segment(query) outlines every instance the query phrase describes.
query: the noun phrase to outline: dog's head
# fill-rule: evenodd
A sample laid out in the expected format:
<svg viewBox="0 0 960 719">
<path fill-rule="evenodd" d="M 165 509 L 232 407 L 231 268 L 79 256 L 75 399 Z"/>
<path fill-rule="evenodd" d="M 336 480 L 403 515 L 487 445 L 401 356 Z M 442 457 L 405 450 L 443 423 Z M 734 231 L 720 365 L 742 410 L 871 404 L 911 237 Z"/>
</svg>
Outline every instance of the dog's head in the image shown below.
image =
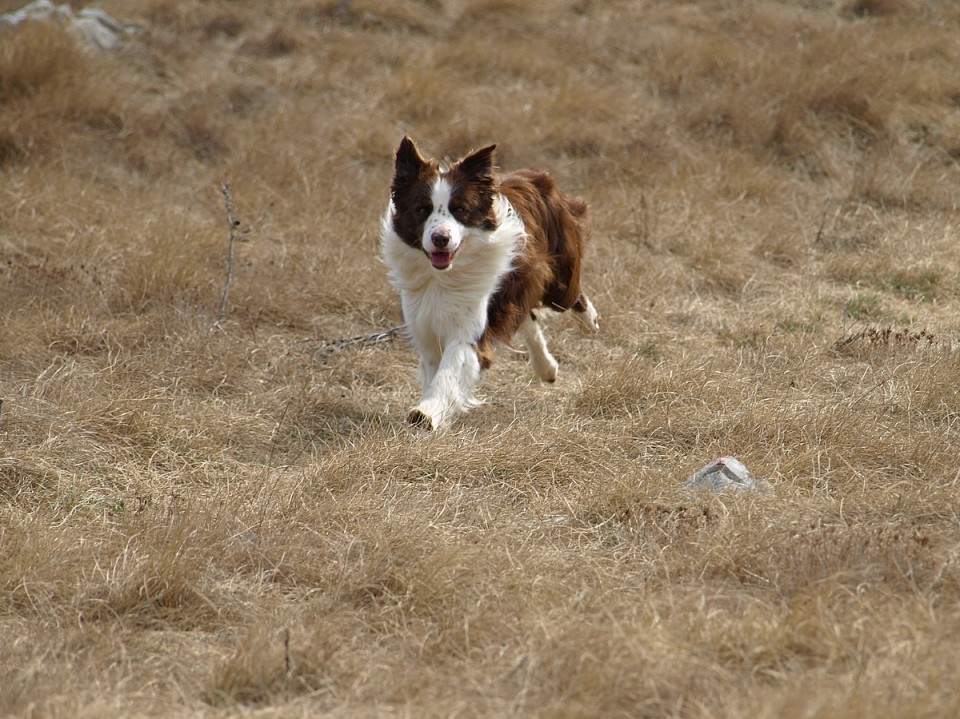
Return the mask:
<svg viewBox="0 0 960 719">
<path fill-rule="evenodd" d="M 446 169 L 434 160 L 424 159 L 408 136 L 404 137 L 396 153 L 395 172 L 391 189 L 393 205 L 393 227 L 398 236 L 410 246 L 423 250 L 434 268 L 442 271 L 450 268 L 464 241 L 468 241 L 472 230 L 490 230 L 496 226 L 495 207 L 496 183 L 493 160 L 494 144 L 470 153 Z"/>
</svg>

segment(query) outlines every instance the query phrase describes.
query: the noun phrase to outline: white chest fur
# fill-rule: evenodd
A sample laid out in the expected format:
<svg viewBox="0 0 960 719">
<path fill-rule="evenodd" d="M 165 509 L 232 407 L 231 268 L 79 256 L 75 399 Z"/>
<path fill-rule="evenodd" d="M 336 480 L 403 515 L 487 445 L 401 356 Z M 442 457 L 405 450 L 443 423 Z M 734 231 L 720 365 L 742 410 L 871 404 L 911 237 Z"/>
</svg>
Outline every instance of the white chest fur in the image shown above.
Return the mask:
<svg viewBox="0 0 960 719">
<path fill-rule="evenodd" d="M 521 251 L 525 235 L 523 225 L 513 208 L 504 198 L 498 197 L 498 226 L 492 230 L 464 229 L 464 239 L 453 266 L 446 270 L 435 270 L 422 250 L 409 246 L 398 237 L 392 227 L 393 207 L 389 207 L 383 223 L 382 249 L 384 262 L 388 266 L 391 281 L 401 294 L 405 321 L 415 340 L 424 340 L 428 345 L 438 341 L 442 346 L 455 339 L 477 340 L 485 327 L 487 303 L 510 268 L 515 255 Z"/>
</svg>

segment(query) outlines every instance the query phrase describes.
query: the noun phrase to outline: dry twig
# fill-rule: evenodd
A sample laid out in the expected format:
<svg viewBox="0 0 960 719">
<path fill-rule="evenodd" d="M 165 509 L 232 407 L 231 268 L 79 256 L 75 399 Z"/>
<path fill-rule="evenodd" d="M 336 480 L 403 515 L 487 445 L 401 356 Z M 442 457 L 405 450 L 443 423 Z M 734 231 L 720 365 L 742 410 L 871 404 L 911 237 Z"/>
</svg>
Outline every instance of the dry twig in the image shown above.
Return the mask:
<svg viewBox="0 0 960 719">
<path fill-rule="evenodd" d="M 403 329 L 402 326 L 396 326 L 388 329 L 351 338 L 336 340 L 324 340 L 319 351 L 325 353 L 331 353 L 351 346 L 365 344 L 376 344 L 388 341 L 396 335 Z"/>
<path fill-rule="evenodd" d="M 229 227 L 229 243 L 227 267 L 227 272 L 219 309 L 214 324 L 215 329 L 222 329 L 221 324 L 226 312 L 227 298 L 233 275 L 233 270 L 235 259 L 235 243 L 243 240 L 240 236 L 240 221 L 234 218 L 234 206 L 230 186 L 225 183 L 221 183 L 221 191 L 224 197 L 226 210 L 226 214 Z"/>
</svg>

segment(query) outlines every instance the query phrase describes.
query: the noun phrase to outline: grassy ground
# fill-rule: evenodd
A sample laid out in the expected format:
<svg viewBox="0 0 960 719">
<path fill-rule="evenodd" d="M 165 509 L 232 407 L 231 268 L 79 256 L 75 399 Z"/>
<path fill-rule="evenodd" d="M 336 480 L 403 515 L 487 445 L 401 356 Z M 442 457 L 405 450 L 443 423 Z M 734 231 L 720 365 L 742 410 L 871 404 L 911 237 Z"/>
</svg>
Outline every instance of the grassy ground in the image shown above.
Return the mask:
<svg viewBox="0 0 960 719">
<path fill-rule="evenodd" d="M 31 25 L 0 38 L 0 715 L 39 717 L 193 716 L 948 717 L 960 716 L 960 463 L 960 289 L 957 192 L 960 164 L 960 5 L 916 0 L 700 0 L 693 2 L 547 0 L 105 1 L 98 6 L 139 29 L 122 52 L 86 53 L 59 29 Z M 400 325 L 399 305 L 378 259 L 379 220 L 387 200 L 394 148 L 406 132 L 429 154 L 451 156 L 496 141 L 502 167 L 543 166 L 591 204 L 595 232 L 584 281 L 602 316 L 603 333 L 587 336 L 559 316 L 547 328 L 562 373 L 555 387 L 536 383 L 522 356 L 502 349 L 483 383 L 486 403 L 441 436 L 423 437 L 402 424 L 417 395 L 414 353 L 400 341 L 335 343 Z M 721 454 L 734 454 L 775 487 L 772 495 L 698 496 L 683 491 L 685 478 Z M 225 282 L 229 233 L 220 183 L 230 184 L 241 236 L 223 323 L 213 328 Z"/>
</svg>

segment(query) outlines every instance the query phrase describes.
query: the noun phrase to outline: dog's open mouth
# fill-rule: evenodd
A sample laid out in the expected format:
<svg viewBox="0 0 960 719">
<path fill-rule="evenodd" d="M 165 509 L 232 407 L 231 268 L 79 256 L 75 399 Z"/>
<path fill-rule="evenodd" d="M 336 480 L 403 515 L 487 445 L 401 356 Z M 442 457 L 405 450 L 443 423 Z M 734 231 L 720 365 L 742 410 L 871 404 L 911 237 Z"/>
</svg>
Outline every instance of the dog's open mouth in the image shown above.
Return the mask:
<svg viewBox="0 0 960 719">
<path fill-rule="evenodd" d="M 446 270 L 452 265 L 455 253 L 453 252 L 439 251 L 435 251 L 428 254 L 431 263 L 434 268 L 440 270 Z"/>
</svg>

